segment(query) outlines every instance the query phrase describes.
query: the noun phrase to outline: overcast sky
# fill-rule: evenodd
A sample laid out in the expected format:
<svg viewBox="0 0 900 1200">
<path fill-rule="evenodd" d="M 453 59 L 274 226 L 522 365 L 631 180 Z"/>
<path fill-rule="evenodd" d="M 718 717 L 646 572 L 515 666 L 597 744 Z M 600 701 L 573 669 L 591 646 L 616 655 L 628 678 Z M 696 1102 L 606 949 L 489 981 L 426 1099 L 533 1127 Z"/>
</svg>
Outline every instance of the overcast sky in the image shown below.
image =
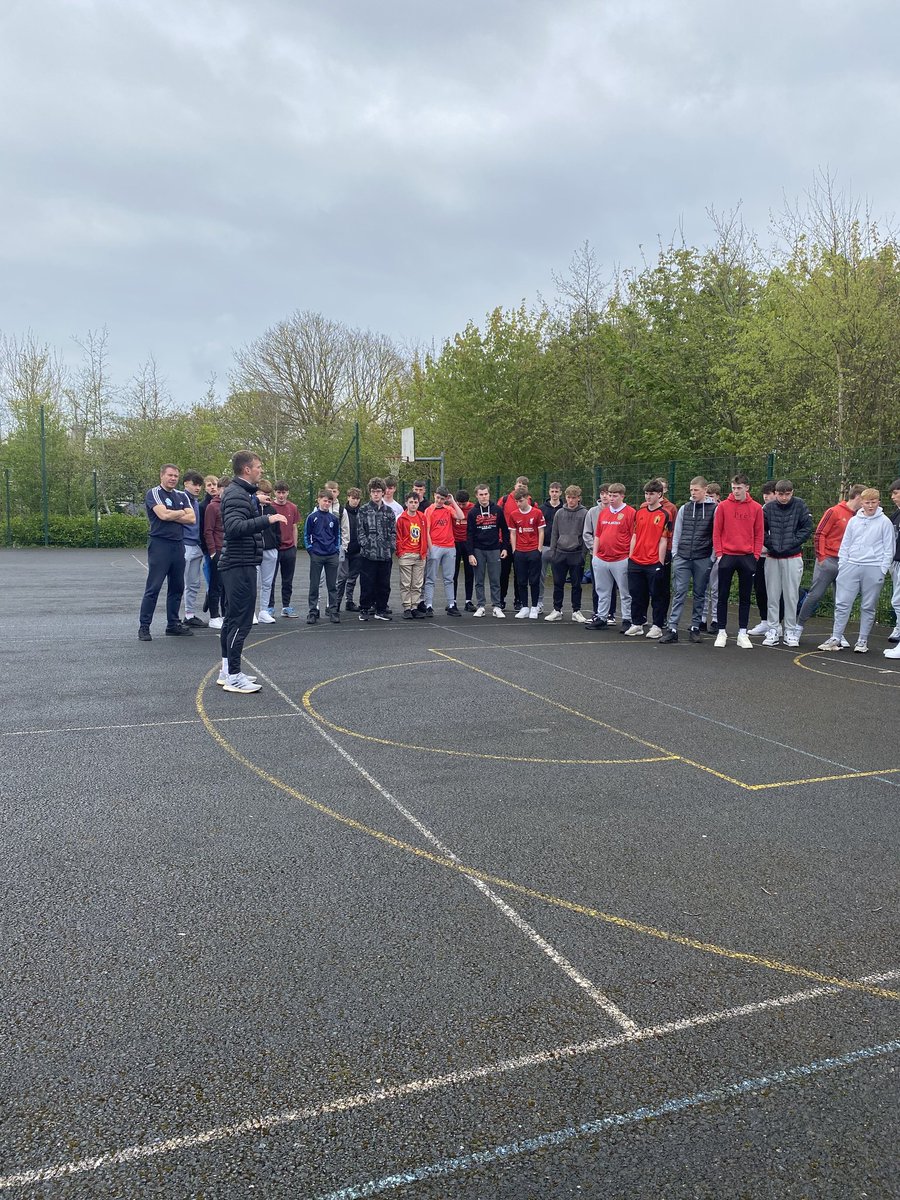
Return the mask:
<svg viewBox="0 0 900 1200">
<path fill-rule="evenodd" d="M 804 192 L 823 168 L 890 217 L 899 208 L 900 6 L 893 0 L 727 3 L 718 0 L 453 0 L 4 0 L 0 25 L 0 333 L 34 332 L 76 359 L 71 337 L 107 325 L 116 381 L 122 384 L 151 352 L 180 405 L 199 399 L 212 370 L 225 390 L 233 351 L 297 308 L 388 334 L 402 342 L 436 343 L 494 307 L 553 294 L 552 271 L 564 272 L 577 246 L 589 239 L 604 270 L 633 265 L 681 226 L 688 241 L 704 245 L 711 233 L 705 210 L 742 204 L 745 223 L 765 235 L 770 211 Z"/>
</svg>

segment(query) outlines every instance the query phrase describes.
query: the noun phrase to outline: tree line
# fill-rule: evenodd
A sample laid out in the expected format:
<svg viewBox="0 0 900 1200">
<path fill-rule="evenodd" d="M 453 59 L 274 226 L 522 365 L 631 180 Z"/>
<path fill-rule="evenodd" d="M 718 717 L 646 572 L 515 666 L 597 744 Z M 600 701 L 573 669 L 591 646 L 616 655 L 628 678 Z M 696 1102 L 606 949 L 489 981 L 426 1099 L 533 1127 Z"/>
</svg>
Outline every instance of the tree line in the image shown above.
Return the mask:
<svg viewBox="0 0 900 1200">
<path fill-rule="evenodd" d="M 617 465 L 715 459 L 725 466 L 775 453 L 779 464 L 822 484 L 825 492 L 847 487 L 861 471 L 873 483 L 900 472 L 897 420 L 900 376 L 900 241 L 859 202 L 841 193 L 830 177 L 819 177 L 804 199 L 773 218 L 770 247 L 744 227 L 739 210 L 725 215 L 710 210 L 710 244 L 696 248 L 676 236 L 634 266 L 605 273 L 591 245 L 585 242 L 555 281 L 554 297 L 495 310 L 433 347 L 404 346 L 382 334 L 350 328 L 317 312 L 297 311 L 236 351 L 226 394 L 220 397 L 215 381 L 190 406 L 175 404 L 152 357 L 122 386 L 110 377 L 108 333 L 92 330 L 75 343 L 76 361 L 68 361 L 33 333 L 0 336 L 0 467 L 9 468 L 11 508 L 16 514 L 36 511 L 41 467 L 40 410 L 50 512 L 76 515 L 91 511 L 95 470 L 104 511 L 141 496 L 164 461 L 222 473 L 236 447 L 257 448 L 271 473 L 286 477 L 298 491 L 333 474 L 359 424 L 361 477 L 383 472 L 398 460 L 401 427 L 413 424 L 420 454 L 445 454 L 449 479 L 566 472 L 614 471 Z M 356 467 L 352 457 L 341 471 L 348 483 Z"/>
</svg>

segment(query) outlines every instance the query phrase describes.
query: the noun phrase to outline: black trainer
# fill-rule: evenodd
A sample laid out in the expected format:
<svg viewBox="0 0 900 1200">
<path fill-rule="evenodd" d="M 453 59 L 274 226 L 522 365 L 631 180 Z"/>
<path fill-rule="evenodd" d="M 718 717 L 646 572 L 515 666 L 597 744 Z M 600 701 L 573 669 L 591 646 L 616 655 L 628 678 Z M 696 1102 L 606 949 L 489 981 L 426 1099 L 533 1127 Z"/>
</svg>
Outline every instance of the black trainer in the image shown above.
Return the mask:
<svg viewBox="0 0 900 1200">
<path fill-rule="evenodd" d="M 669 644 L 679 642 L 678 633 L 676 629 L 669 628 L 665 631 L 660 639 L 659 638 L 661 644 Z"/>
<path fill-rule="evenodd" d="M 182 624 L 175 626 L 167 626 L 164 633 L 168 636 L 193 636 L 193 629 Z"/>
<path fill-rule="evenodd" d="M 338 611 L 332 611 L 329 616 L 330 622 L 335 624 L 340 623 L 340 617 Z"/>
<path fill-rule="evenodd" d="M 193 614 L 191 617 L 182 621 L 183 625 L 194 628 L 207 628 L 207 623 Z"/>
<path fill-rule="evenodd" d="M 362 622 L 366 622 L 370 619 L 368 611 L 360 608 L 358 616 L 358 620 Z"/>
<path fill-rule="evenodd" d="M 138 639 L 142 641 L 152 641 L 152 637 L 148 626 L 143 625 L 139 627 Z"/>
<path fill-rule="evenodd" d="M 701 621 L 699 628 L 699 632 L 708 632 L 708 626 L 706 621 Z"/>
<path fill-rule="evenodd" d="M 433 606 L 426 606 L 424 609 L 424 615 L 429 618 L 433 618 L 434 614 Z"/>
<path fill-rule="evenodd" d="M 412 609 L 404 609 L 403 614 L 403 620 L 410 620 L 414 619 L 414 614 Z"/>
<path fill-rule="evenodd" d="M 385 610 L 386 611 L 376 611 L 374 615 L 376 620 L 379 620 L 388 622 L 392 621 L 392 614 Z"/>
<path fill-rule="evenodd" d="M 319 614 L 317 610 L 311 610 L 308 614 L 306 619 L 306 623 L 312 625 L 316 624 L 319 618 Z"/>
<path fill-rule="evenodd" d="M 466 600 L 464 607 L 464 611 L 471 613 L 476 612 L 476 607 L 472 600 Z"/>
<path fill-rule="evenodd" d="M 421 614 L 425 614 L 427 610 L 424 601 L 420 601 L 417 606 L 417 611 Z"/>
<path fill-rule="evenodd" d="M 702 643 L 704 640 L 702 635 L 698 629 L 692 627 L 689 632 L 689 639 L 691 643 Z"/>
<path fill-rule="evenodd" d="M 448 606 L 446 610 L 447 614 L 452 617 L 460 617 L 460 612 L 456 604 Z"/>
<path fill-rule="evenodd" d="M 346 612 L 360 612 L 359 606 L 352 601 L 347 601 L 344 606 Z"/>
<path fill-rule="evenodd" d="M 632 626 L 630 620 L 623 620 L 620 626 L 620 633 L 625 634 L 627 630 Z"/>
</svg>

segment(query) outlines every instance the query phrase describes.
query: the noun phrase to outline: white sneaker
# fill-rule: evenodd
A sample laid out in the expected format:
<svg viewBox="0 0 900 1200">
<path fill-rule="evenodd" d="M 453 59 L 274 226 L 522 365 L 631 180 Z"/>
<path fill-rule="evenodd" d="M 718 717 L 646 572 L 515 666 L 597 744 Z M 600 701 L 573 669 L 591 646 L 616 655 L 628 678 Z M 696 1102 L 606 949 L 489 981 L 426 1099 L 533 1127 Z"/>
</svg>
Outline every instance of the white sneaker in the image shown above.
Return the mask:
<svg viewBox="0 0 900 1200">
<path fill-rule="evenodd" d="M 628 629 L 625 630 L 625 636 L 634 637 L 643 636 L 643 626 L 639 625 L 631 624 Z"/>
<path fill-rule="evenodd" d="M 842 636 L 840 640 L 840 645 L 841 649 L 846 649 L 850 648 L 850 643 L 846 638 Z"/>
<path fill-rule="evenodd" d="M 541 609 L 539 604 L 538 606 L 533 606 L 529 611 L 528 615 L 530 619 L 536 619 L 539 617 Z"/>
<path fill-rule="evenodd" d="M 544 604 L 543 600 L 539 600 L 537 607 L 538 615 L 544 611 Z"/>
<path fill-rule="evenodd" d="M 844 648 L 841 643 L 841 640 L 831 637 L 817 647 L 819 650 L 831 652 L 837 652 Z"/>
<path fill-rule="evenodd" d="M 544 618 L 545 622 L 556 622 L 562 620 L 562 614 L 559 610 L 553 609 L 550 613 L 546 614 Z"/>
<path fill-rule="evenodd" d="M 530 607 L 522 607 L 515 615 L 515 619 L 525 619 L 529 618 L 530 614 Z"/>
<path fill-rule="evenodd" d="M 780 640 L 777 629 L 769 629 L 764 638 L 762 644 L 764 646 L 774 647 L 778 645 Z"/>
<path fill-rule="evenodd" d="M 238 693 L 249 694 L 258 692 L 262 689 L 260 685 L 242 672 L 235 675 L 229 675 L 222 687 L 225 691 Z"/>
<path fill-rule="evenodd" d="M 255 613 L 252 620 L 252 624 L 257 624 L 259 623 L 256 615 Z"/>
<path fill-rule="evenodd" d="M 660 627 L 654 624 L 647 633 L 646 636 L 649 639 L 658 639 L 662 637 L 663 631 Z"/>
<path fill-rule="evenodd" d="M 505 619 L 505 612 L 498 606 L 494 606 L 492 610 L 492 615 L 496 618 Z"/>
<path fill-rule="evenodd" d="M 477 618 L 483 618 L 485 615 L 485 608 L 483 605 L 476 608 L 472 615 Z"/>
<path fill-rule="evenodd" d="M 900 623 L 893 628 L 887 639 L 891 642 L 900 642 Z"/>
<path fill-rule="evenodd" d="M 747 649 L 753 648 L 753 644 L 747 632 L 743 631 L 739 631 L 737 635 L 736 641 L 738 648 Z"/>
<path fill-rule="evenodd" d="M 573 611 L 571 618 L 572 621 L 581 624 L 585 624 L 587 619 L 584 616 L 580 611 Z"/>
<path fill-rule="evenodd" d="M 227 672 L 220 670 L 218 677 L 216 681 L 217 686 L 224 686 L 228 680 L 229 677 Z M 251 675 L 245 675 L 245 678 L 255 683 L 258 677 Z"/>
<path fill-rule="evenodd" d="M 784 641 L 784 646 L 792 648 L 798 648 L 800 645 L 800 639 L 798 634 L 795 633 L 785 634 Z"/>
<path fill-rule="evenodd" d="M 863 654 L 868 653 L 869 648 L 866 640 L 858 640 L 856 644 L 853 648 L 854 652 Z"/>
<path fill-rule="evenodd" d="M 258 622 L 264 624 L 275 623 L 275 618 L 268 610 L 262 609 L 258 615 Z"/>
<path fill-rule="evenodd" d="M 889 659 L 900 659 L 900 646 L 893 647 L 895 648 L 888 649 L 883 652 L 884 656 Z"/>
<path fill-rule="evenodd" d="M 717 635 L 714 642 L 714 647 L 719 648 L 725 647 L 727 643 L 727 634 L 725 630 L 720 630 Z"/>
<path fill-rule="evenodd" d="M 763 620 L 748 631 L 749 635 L 758 636 L 767 634 L 771 628 L 767 620 Z"/>
<path fill-rule="evenodd" d="M 209 622 L 208 628 L 212 630 L 220 630 L 223 626 L 224 622 L 222 617 L 211 618 Z"/>
</svg>

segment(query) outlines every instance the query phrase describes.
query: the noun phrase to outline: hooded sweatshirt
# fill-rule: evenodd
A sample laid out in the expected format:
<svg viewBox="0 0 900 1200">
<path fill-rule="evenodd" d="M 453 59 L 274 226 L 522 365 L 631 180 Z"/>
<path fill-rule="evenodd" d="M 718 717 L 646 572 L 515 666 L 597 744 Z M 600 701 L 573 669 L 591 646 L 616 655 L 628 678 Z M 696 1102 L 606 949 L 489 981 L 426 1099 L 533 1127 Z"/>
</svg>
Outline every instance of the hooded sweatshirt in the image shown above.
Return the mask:
<svg viewBox="0 0 900 1200">
<path fill-rule="evenodd" d="M 873 566 L 877 566 L 883 573 L 887 571 L 892 560 L 894 551 L 895 535 L 892 523 L 880 506 L 870 518 L 862 509 L 848 522 L 838 555 L 840 567 L 847 564 Z"/>
<path fill-rule="evenodd" d="M 838 557 L 840 545 L 847 525 L 854 515 L 854 510 L 843 500 L 824 513 L 815 530 L 814 539 L 815 554 L 817 561 L 821 562 L 828 558 Z"/>
<path fill-rule="evenodd" d="M 713 525 L 713 546 L 715 555 L 743 556 L 750 555 L 759 559 L 763 544 L 763 510 L 761 505 L 750 497 L 741 503 L 730 493 L 716 508 Z"/>
<path fill-rule="evenodd" d="M 583 530 L 586 513 L 585 507 L 580 501 L 576 508 L 572 509 L 566 504 L 560 506 L 554 519 L 551 537 L 551 550 L 554 558 L 559 559 L 568 556 L 579 555 L 584 556 Z"/>
</svg>

